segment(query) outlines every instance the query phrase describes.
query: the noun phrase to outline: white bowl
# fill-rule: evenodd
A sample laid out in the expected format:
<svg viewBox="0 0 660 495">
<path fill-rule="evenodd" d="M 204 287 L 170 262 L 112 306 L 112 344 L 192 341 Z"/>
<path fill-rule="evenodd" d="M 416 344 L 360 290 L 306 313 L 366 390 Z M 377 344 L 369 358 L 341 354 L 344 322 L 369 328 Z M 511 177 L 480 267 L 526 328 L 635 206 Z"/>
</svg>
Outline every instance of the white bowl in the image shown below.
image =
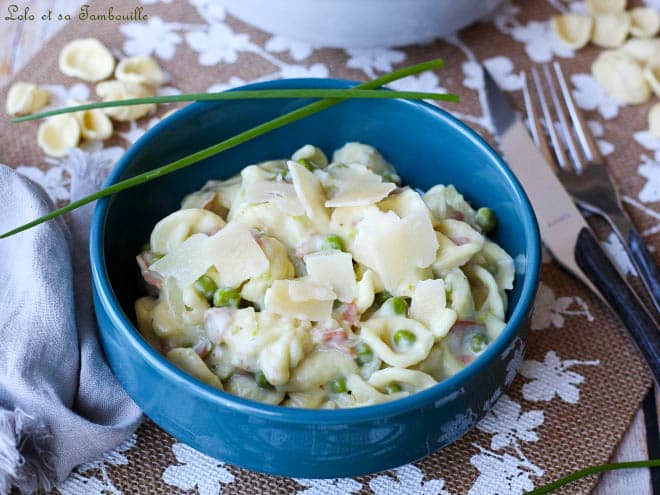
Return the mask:
<svg viewBox="0 0 660 495">
<path fill-rule="evenodd" d="M 349 48 L 360 48 L 394 46 L 429 42 L 441 36 L 452 33 L 492 12 L 504 0 L 222 0 L 229 12 L 244 21 L 268 32 L 307 42 L 317 46 Z"/>
</svg>

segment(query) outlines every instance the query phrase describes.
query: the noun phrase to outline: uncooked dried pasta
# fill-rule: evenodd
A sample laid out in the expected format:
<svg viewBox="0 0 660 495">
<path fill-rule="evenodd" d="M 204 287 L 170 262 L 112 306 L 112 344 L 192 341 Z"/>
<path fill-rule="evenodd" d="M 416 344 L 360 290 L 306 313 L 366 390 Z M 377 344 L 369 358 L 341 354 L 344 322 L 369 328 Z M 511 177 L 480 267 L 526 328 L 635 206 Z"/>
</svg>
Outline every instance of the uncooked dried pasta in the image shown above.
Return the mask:
<svg viewBox="0 0 660 495">
<path fill-rule="evenodd" d="M 115 70 L 115 79 L 129 83 L 143 84 L 151 86 L 161 86 L 165 80 L 165 75 L 155 59 L 147 56 L 136 56 L 124 59 L 119 62 Z"/>
<path fill-rule="evenodd" d="M 79 142 L 81 134 L 80 127 L 75 117 L 65 114 L 50 117 L 40 124 L 37 134 L 37 142 L 40 147 L 46 154 L 56 157 L 61 157 L 67 155 L 70 148 L 77 146 Z"/>
<path fill-rule="evenodd" d="M 649 131 L 656 137 L 660 138 L 660 102 L 653 105 L 648 114 L 648 123 Z"/>
<path fill-rule="evenodd" d="M 631 23 L 631 16 L 624 11 L 619 13 L 605 13 L 594 16 L 594 24 L 591 41 L 598 46 L 606 48 L 616 48 L 621 46 L 625 41 L 629 34 Z"/>
<path fill-rule="evenodd" d="M 15 82 L 9 89 L 6 99 L 6 112 L 10 115 L 21 115 L 33 113 L 39 110 L 48 104 L 51 95 L 49 91 L 35 84 L 24 82 Z"/>
<path fill-rule="evenodd" d="M 660 30 L 660 13 L 652 7 L 638 7 L 630 10 L 631 21 L 630 32 L 633 36 L 641 38 L 653 38 Z"/>
<path fill-rule="evenodd" d="M 115 62 L 114 58 L 108 49 L 99 41 L 93 38 L 87 38 L 83 39 L 76 39 L 66 44 L 60 53 L 59 58 L 59 68 L 66 75 L 79 78 L 89 82 L 97 82 L 107 78 L 112 74 L 115 67 Z"/>
<path fill-rule="evenodd" d="M 335 152 L 331 164 L 322 150 L 310 145 L 302 146 L 290 159 L 273 160 L 245 167 L 238 176 L 222 181 L 211 181 L 201 190 L 185 197 L 181 208 L 158 222 L 137 261 L 150 294 L 135 301 L 137 326 L 150 344 L 166 352 L 168 360 L 209 385 L 250 400 L 293 407 L 334 409 L 365 406 L 402 398 L 432 386 L 474 361 L 505 327 L 508 291 L 514 286 L 513 258 L 486 237 L 473 208 L 453 186 L 436 186 L 423 195 L 409 187 L 401 187 L 395 170 L 374 147 L 351 142 Z M 329 200 L 354 188 L 350 204 L 335 206 Z M 388 184 L 385 196 L 372 193 L 380 184 Z"/>
<path fill-rule="evenodd" d="M 655 57 L 649 61 L 647 65 L 644 69 L 644 76 L 649 85 L 655 94 L 655 95 L 660 97 L 660 53 L 657 53 Z"/>
<path fill-rule="evenodd" d="M 154 92 L 152 88 L 148 86 L 140 84 L 115 80 L 100 82 L 96 87 L 96 94 L 105 101 L 113 101 L 153 96 Z M 130 121 L 138 119 L 155 110 L 155 104 L 144 104 L 140 105 L 125 106 L 105 108 L 104 110 L 112 119 L 120 121 Z"/>
<path fill-rule="evenodd" d="M 563 42 L 567 46 L 572 49 L 579 49 L 585 46 L 590 40 L 593 27 L 593 20 L 591 17 L 572 13 L 568 13 L 557 16 L 551 17 L 551 26 L 557 38 Z"/>
<path fill-rule="evenodd" d="M 608 50 L 602 52 L 594 61 L 591 68 L 594 78 L 605 88 L 609 95 L 618 101 L 625 104 L 640 104 L 645 102 L 651 97 L 651 91 L 648 83 L 644 76 L 643 69 L 633 57 L 623 50 Z"/>
<path fill-rule="evenodd" d="M 77 121 L 80 127 L 82 137 L 91 140 L 105 140 L 111 138 L 113 131 L 113 125 L 107 114 L 100 109 L 92 109 L 79 112 L 73 114 Z M 80 105 L 87 102 L 75 100 L 71 100 L 66 103 L 71 106 Z"/>
<path fill-rule="evenodd" d="M 586 0 L 586 4 L 588 9 L 592 14 L 609 13 L 616 13 L 623 12 L 626 7 L 626 0 Z"/>
<path fill-rule="evenodd" d="M 646 65 L 653 58 L 655 54 L 660 53 L 660 39 L 638 39 L 634 38 L 629 40 L 622 46 L 622 50 L 634 58 L 639 64 Z"/>
</svg>

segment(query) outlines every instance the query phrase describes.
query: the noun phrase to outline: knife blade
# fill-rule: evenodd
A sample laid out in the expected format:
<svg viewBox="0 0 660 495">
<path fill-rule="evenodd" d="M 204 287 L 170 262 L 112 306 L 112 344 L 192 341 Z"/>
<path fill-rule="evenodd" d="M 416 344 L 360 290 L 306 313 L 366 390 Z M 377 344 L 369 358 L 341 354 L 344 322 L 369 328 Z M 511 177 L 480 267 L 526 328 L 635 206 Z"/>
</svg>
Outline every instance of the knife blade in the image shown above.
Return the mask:
<svg viewBox="0 0 660 495">
<path fill-rule="evenodd" d="M 492 123 L 498 136 L 500 145 L 507 163 L 522 184 L 531 202 L 536 215 L 543 242 L 560 264 L 575 276 L 607 304 L 603 296 L 577 264 L 574 255 L 574 249 L 580 229 L 589 227 L 568 193 L 554 174 L 546 158 L 536 146 L 522 120 L 513 108 L 488 71 L 484 69 L 484 78 L 485 90 Z"/>
<path fill-rule="evenodd" d="M 660 383 L 660 335 L 658 324 L 648 312 L 626 280 L 622 277 L 605 253 L 570 196 L 554 173 L 547 159 L 537 147 L 522 120 L 488 71 L 482 66 L 487 105 L 490 111 L 491 119 L 507 164 L 520 181 L 535 211 L 543 242 L 560 264 L 588 287 L 616 312 L 627 328 L 649 365 L 657 383 Z"/>
</svg>

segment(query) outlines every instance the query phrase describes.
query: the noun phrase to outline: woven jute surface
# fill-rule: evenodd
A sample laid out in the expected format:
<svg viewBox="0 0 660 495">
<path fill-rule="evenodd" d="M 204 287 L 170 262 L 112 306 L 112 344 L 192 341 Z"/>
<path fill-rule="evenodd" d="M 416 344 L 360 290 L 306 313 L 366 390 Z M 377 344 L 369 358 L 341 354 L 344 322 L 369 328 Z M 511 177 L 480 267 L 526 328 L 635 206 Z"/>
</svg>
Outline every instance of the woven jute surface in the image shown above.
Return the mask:
<svg viewBox="0 0 660 495">
<path fill-rule="evenodd" d="M 641 358 L 619 321 L 593 296 L 549 259 L 543 265 L 534 324 L 524 358 L 527 372 L 519 374 L 507 392 L 508 400 L 518 406 L 518 429 L 511 427 L 508 445 L 495 445 L 492 428 L 477 428 L 452 445 L 415 464 L 426 480 L 444 480 L 443 489 L 451 493 L 487 493 L 474 482 L 492 475 L 498 468 L 485 469 L 483 460 L 499 463 L 506 472 L 514 466 L 537 487 L 586 465 L 606 462 L 612 455 L 652 381 Z M 387 69 L 438 57 L 445 59 L 447 67 L 436 72 L 437 84 L 462 96 L 458 109 L 473 128 L 492 143 L 492 135 L 478 123 L 484 121 L 479 92 L 470 85 L 470 61 L 494 60 L 513 64 L 507 71 L 511 77 L 543 56 L 543 37 L 527 42 L 524 34 L 556 12 L 550 1 L 530 0 L 511 7 L 494 22 L 477 23 L 450 40 L 394 50 L 404 56 L 382 53 L 363 63 L 355 62 L 360 53 L 324 48 L 276 48 L 269 35 L 201 2 L 147 3 L 148 23 L 163 20 L 162 43 L 149 44 L 148 39 L 120 29 L 123 22 L 71 21 L 14 79 L 69 86 L 79 82 L 65 76 L 56 68 L 59 51 L 68 40 L 83 37 L 97 37 L 120 57 L 137 51 L 129 39 L 141 39 L 145 50 L 154 52 L 171 77 L 170 85 L 184 92 L 205 91 L 214 84 L 227 83 L 237 76 L 243 81 L 310 73 L 362 81 Z M 214 482 L 218 492 L 197 485 L 199 493 L 236 493 L 287 494 L 306 489 L 296 480 L 262 475 L 217 462 L 206 464 L 208 471 L 191 464 L 186 476 L 163 476 L 169 467 L 186 465 L 182 457 L 176 455 L 176 440 L 147 419 L 138 431 L 136 444 L 122 453 L 127 462 L 105 463 L 78 476 L 78 489 L 68 488 L 68 493 L 93 493 L 91 480 L 109 481 L 115 491 L 130 494 L 182 493 L 196 486 L 195 479 L 217 479 L 218 469 L 227 470 L 234 479 Z M 647 105 L 619 109 L 616 118 L 603 118 L 596 107 L 586 115 L 603 126 L 602 138 L 615 147 L 606 159 L 622 194 L 641 204 L 638 198 L 648 179 L 638 173 L 644 149 L 631 136 L 646 127 Z M 13 125 L 5 118 L 0 119 L 0 161 L 11 166 L 31 165 L 45 170 L 60 162 L 47 160 L 36 144 L 37 122 Z M 630 213 L 651 247 L 660 248 L 657 220 L 642 208 L 630 207 Z M 585 74 L 599 49 L 590 47 L 561 60 L 567 74 Z M 208 51 L 226 54 L 206 65 L 191 33 L 211 33 L 219 27 L 230 27 L 231 36 L 207 36 Z M 564 493 L 587 493 L 598 479 L 591 477 L 569 487 Z M 361 486 L 353 493 L 370 493 L 378 488 L 373 476 L 355 479 Z M 103 146 L 129 146 L 127 140 L 118 134 Z M 519 493 L 515 481 L 508 491 L 501 487 L 488 493 Z M 511 98 L 522 105 L 521 91 L 511 90 Z M 106 2 L 93 3 L 90 11 L 107 9 Z M 659 203 L 652 200 L 644 208 L 657 212 Z M 131 131 L 129 124 L 117 126 L 120 133 Z M 407 493 L 403 485 L 389 493 Z M 525 422 L 534 435 L 524 435 Z M 313 493 L 342 493 L 329 489 Z M 173 45 L 173 55 L 162 47 Z M 394 480 L 397 473 L 385 473 Z M 156 116 L 169 109 L 161 107 Z M 506 430 L 506 421 L 497 428 Z"/>
</svg>

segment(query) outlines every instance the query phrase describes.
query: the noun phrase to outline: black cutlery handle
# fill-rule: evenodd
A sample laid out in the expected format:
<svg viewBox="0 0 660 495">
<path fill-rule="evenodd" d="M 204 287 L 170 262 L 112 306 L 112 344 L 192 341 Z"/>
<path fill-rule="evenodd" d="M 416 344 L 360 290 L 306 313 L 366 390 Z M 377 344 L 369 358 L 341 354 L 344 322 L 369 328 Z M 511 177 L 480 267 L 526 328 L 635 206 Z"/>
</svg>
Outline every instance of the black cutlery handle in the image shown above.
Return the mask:
<svg viewBox="0 0 660 495">
<path fill-rule="evenodd" d="M 660 384 L 660 329 L 654 320 L 632 290 L 613 265 L 589 229 L 583 227 L 579 234 L 575 249 L 575 258 L 578 265 L 599 290 L 622 321 L 645 358 L 654 376 L 656 383 Z"/>
<path fill-rule="evenodd" d="M 652 255 L 649 251 L 641 237 L 634 228 L 628 234 L 628 243 L 629 249 L 639 273 L 639 276 L 643 278 L 654 304 L 660 314 L 660 271 Z"/>
</svg>

